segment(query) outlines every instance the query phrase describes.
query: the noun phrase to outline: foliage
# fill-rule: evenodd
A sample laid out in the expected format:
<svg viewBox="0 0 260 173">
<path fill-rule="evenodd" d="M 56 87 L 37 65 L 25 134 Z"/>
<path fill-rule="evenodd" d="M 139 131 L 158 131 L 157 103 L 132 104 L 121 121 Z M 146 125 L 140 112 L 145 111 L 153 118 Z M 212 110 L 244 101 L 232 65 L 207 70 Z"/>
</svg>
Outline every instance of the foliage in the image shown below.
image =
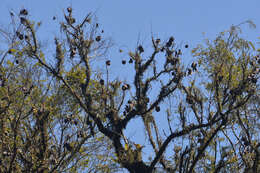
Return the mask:
<svg viewBox="0 0 260 173">
<path fill-rule="evenodd" d="M 107 51 L 111 45 L 110 39 L 104 39 L 98 23 L 92 21 L 93 16 L 90 12 L 80 23 L 73 16 L 73 11 L 70 6 L 64 15 L 65 21 L 60 23 L 63 38 L 54 38 L 55 51 L 53 59 L 45 57 L 50 56 L 38 40 L 37 29 L 40 25 L 29 19 L 27 10 L 22 9 L 19 16 L 20 24 L 14 27 L 15 33 L 2 32 L 10 41 L 8 50 L 3 52 L 1 62 L 1 110 L 1 141 L 0 145 L 1 163 L 0 168 L 2 172 L 87 172 L 116 172 L 124 168 L 131 172 L 180 172 L 260 172 L 259 139 L 259 77 L 260 51 L 256 49 L 253 43 L 240 37 L 240 25 L 231 27 L 228 31 L 220 33 L 218 37 L 212 41 L 206 40 L 205 45 L 200 45 L 192 50 L 194 61 L 186 68 L 183 61 L 183 53 L 172 36 L 166 42 L 152 36 L 152 50 L 150 54 L 139 44 L 135 50 L 128 52 L 129 64 L 133 64 L 134 78 L 128 81 L 112 80 L 108 77 L 113 60 L 107 59 L 104 63 L 105 73 L 98 71 L 91 62 L 107 55 Z M 125 135 L 125 129 L 129 128 L 129 121 L 142 120 L 148 146 L 138 144 L 132 139 Z M 143 156 L 144 147 L 150 147 L 153 154 L 148 162 Z M 167 120 L 168 128 L 158 124 L 158 116 Z M 122 60 L 122 65 L 126 65 L 126 60 Z M 13 21 L 16 17 L 11 13 Z"/>
<path fill-rule="evenodd" d="M 91 124 L 91 122 L 73 97 L 69 93 L 67 88 L 52 77 L 49 77 L 49 73 L 43 70 L 41 63 L 46 62 L 45 54 L 40 45 L 33 45 L 36 41 L 34 22 L 27 20 L 24 15 L 19 15 L 22 23 L 17 26 L 13 23 L 13 31 L 2 32 L 1 34 L 6 36 L 6 40 L 9 46 L 8 50 L 2 52 L 1 56 L 0 73 L 1 80 L 0 97 L 0 124 L 0 163 L 0 172 L 77 172 L 81 170 L 90 171 L 95 168 L 95 170 L 103 172 L 108 169 L 110 162 L 105 160 L 113 156 L 109 150 L 105 149 L 111 145 L 106 140 L 104 136 L 97 132 Z M 67 81 L 71 88 L 77 87 L 78 81 L 82 82 L 78 76 L 84 77 L 82 70 L 78 66 L 74 66 L 67 72 L 63 71 Z M 55 38 L 56 48 L 56 57 L 58 60 L 65 57 L 65 50 L 59 51 L 62 47 Z M 98 166 L 94 165 L 102 161 L 103 163 Z M 14 21 L 16 16 L 11 16 Z M 31 55 L 34 59 L 28 59 Z M 41 61 L 37 61 L 38 56 Z M 111 170 L 115 169 L 111 166 Z M 93 93 L 95 88 L 93 87 Z"/>
</svg>

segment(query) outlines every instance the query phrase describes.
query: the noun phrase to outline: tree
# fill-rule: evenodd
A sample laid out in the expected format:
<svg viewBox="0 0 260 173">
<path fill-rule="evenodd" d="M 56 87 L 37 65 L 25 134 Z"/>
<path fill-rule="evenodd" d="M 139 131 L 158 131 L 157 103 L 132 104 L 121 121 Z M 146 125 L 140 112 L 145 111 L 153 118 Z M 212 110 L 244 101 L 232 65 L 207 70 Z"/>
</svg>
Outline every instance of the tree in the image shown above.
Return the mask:
<svg viewBox="0 0 260 173">
<path fill-rule="evenodd" d="M 1 86 L 0 91 L 0 128 L 0 164 L 0 172 L 64 172 L 62 171 L 76 172 L 83 170 L 91 172 L 92 168 L 98 171 L 105 172 L 109 167 L 110 171 L 118 168 L 116 166 L 107 166 L 111 164 L 106 158 L 111 156 L 112 152 L 104 150 L 109 147 L 109 143 L 105 141 L 104 137 L 98 134 L 92 125 L 90 120 L 85 116 L 80 107 L 68 93 L 66 87 L 48 75 L 40 66 L 37 60 L 28 59 L 27 55 L 33 48 L 30 42 L 33 38 L 36 43 L 35 35 L 31 35 L 29 30 L 33 28 L 37 24 L 32 22 L 26 29 L 23 25 L 29 24 L 26 18 L 28 12 L 24 8 L 20 12 L 20 16 L 21 23 L 17 26 L 14 21 L 16 20 L 15 16 L 11 14 L 13 29 L 7 31 L 1 30 L 1 34 L 9 47 L 1 52 L 0 73 Z M 74 68 L 67 76 L 70 86 L 74 85 L 73 80 L 81 80 L 77 77 L 77 73 L 81 73 L 80 68 Z M 61 44 L 56 38 L 56 58 L 60 60 L 64 57 L 64 51 Z M 41 59 L 45 62 L 43 52 L 40 52 Z M 95 133 L 95 138 L 92 137 Z"/>
<path fill-rule="evenodd" d="M 49 58 L 45 58 L 48 54 L 41 45 L 38 39 L 36 29 L 38 24 L 30 20 L 25 9 L 20 12 L 20 25 L 14 37 L 20 41 L 13 42 L 2 58 L 2 83 L 10 82 L 9 86 L 3 85 L 1 92 L 2 101 L 1 106 L 5 118 L 1 118 L 1 127 L 7 124 L 8 130 L 1 130 L 2 137 L 6 131 L 11 131 L 12 137 L 7 137 L 6 141 L 11 144 L 11 149 L 6 149 L 2 139 L 2 158 L 5 150 L 10 153 L 7 160 L 0 160 L 10 167 L 2 166 L 2 170 L 11 172 L 15 169 L 21 171 L 34 172 L 77 171 L 81 168 L 93 171 L 89 167 L 91 158 L 97 167 L 96 171 L 115 172 L 119 167 L 124 168 L 133 173 L 142 172 L 159 172 L 162 168 L 164 172 L 256 172 L 260 171 L 259 154 L 260 143 L 259 138 L 259 78 L 260 50 L 256 50 L 252 42 L 245 40 L 239 36 L 240 26 L 232 26 L 230 30 L 222 33 L 213 41 L 208 40 L 204 46 L 200 45 L 192 51 L 195 60 L 186 68 L 182 58 L 182 50 L 177 48 L 177 44 L 173 36 L 165 41 L 152 37 L 151 42 L 152 51 L 149 55 L 142 45 L 138 45 L 135 51 L 129 51 L 129 64 L 133 64 L 134 78 L 128 81 L 123 81 L 119 79 L 112 80 L 108 77 L 109 69 L 113 59 L 107 59 L 104 63 L 105 73 L 97 71 L 91 62 L 101 57 L 106 57 L 106 53 L 110 46 L 110 41 L 102 36 L 103 31 L 99 27 L 98 23 L 91 21 L 94 16 L 90 13 L 79 23 L 73 16 L 73 11 L 70 6 L 64 16 L 65 21 L 60 24 L 64 38 L 54 38 L 55 52 L 55 63 Z M 136 121 L 138 118 L 142 120 L 148 141 L 154 155 L 150 160 L 143 158 L 142 151 L 145 146 L 138 144 L 125 135 L 125 131 L 130 121 Z M 18 67 L 7 59 L 8 53 L 16 58 L 21 58 L 26 64 L 17 66 L 23 71 L 27 71 L 26 63 L 31 64 L 30 75 L 25 78 L 13 69 Z M 12 99 L 22 100 L 13 105 L 10 100 L 10 91 L 17 86 L 32 86 L 24 89 L 23 93 L 16 92 Z M 86 154 L 95 147 L 97 143 L 109 148 L 108 152 L 101 151 L 95 148 L 92 155 Z M 168 128 L 161 127 L 156 120 L 157 115 L 167 120 Z M 28 145 L 37 146 L 37 151 L 33 151 L 27 156 Z M 58 154 L 58 162 L 51 162 L 50 153 Z M 9 78 L 5 71 L 11 71 L 13 78 Z M 47 74 L 34 76 L 39 72 L 44 70 Z M 100 165 L 96 161 L 104 158 L 105 162 Z M 22 81 L 30 81 L 30 84 L 20 84 Z M 34 141 L 29 144 L 28 136 Z M 166 107 L 167 102 L 174 106 Z M 32 91 L 35 95 L 25 94 Z M 127 65 L 124 59 L 121 64 Z M 23 112 L 23 115 L 16 114 L 18 112 Z M 36 132 L 42 136 L 36 137 Z M 15 118 L 10 120 L 14 113 Z M 42 78 L 46 81 L 38 80 Z"/>
</svg>

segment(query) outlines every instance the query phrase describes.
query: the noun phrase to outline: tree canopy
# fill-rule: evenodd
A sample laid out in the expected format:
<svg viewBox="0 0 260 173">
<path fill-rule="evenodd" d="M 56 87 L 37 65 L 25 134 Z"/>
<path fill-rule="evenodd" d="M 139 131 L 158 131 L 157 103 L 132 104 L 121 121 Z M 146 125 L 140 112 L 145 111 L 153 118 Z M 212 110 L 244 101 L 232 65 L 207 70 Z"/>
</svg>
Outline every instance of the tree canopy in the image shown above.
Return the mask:
<svg viewBox="0 0 260 173">
<path fill-rule="evenodd" d="M 0 29 L 0 34 L 4 41 L 1 43 L 0 60 L 0 172 L 118 172 L 127 171 L 132 173 L 173 172 L 193 173 L 198 172 L 260 172 L 260 114 L 259 110 L 260 96 L 259 88 L 260 64 L 260 50 L 251 42 L 241 37 L 240 25 L 232 26 L 229 30 L 222 32 L 213 40 L 208 40 L 192 49 L 192 62 L 188 64 L 183 58 L 183 49 L 187 49 L 189 45 L 181 47 L 172 35 L 166 41 L 151 35 L 151 47 L 146 50 L 140 43 L 134 50 L 127 52 L 127 59 L 122 60 L 122 66 L 130 66 L 134 78 L 124 80 L 110 74 L 118 70 L 110 67 L 117 59 L 109 58 L 109 51 L 113 45 L 111 40 L 103 36 L 104 31 L 96 20 L 94 14 L 88 13 L 82 20 L 73 18 L 73 9 L 68 7 L 60 24 L 61 36 L 52 38 L 53 42 L 46 47 L 40 39 L 37 31 L 42 23 L 31 20 L 26 9 L 21 9 L 18 15 L 10 13 L 12 28 L 7 30 Z M 130 123 L 141 120 L 143 127 L 137 130 L 144 131 L 144 143 L 138 143 L 132 138 L 126 135 L 126 130 L 134 128 Z M 149 158 L 145 157 L 143 152 L 148 147 L 151 154 Z M 244 24 L 255 26 L 252 22 L 248 21 Z M 163 119 L 165 123 L 159 123 L 158 119 Z"/>
</svg>

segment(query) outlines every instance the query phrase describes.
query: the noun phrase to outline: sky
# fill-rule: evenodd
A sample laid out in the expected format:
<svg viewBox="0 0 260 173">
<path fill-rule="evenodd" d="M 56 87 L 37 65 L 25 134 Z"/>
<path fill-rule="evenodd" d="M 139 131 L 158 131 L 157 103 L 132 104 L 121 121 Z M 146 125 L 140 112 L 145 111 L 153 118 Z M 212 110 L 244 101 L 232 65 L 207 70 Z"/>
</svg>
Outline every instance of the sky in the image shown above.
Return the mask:
<svg viewBox="0 0 260 173">
<path fill-rule="evenodd" d="M 185 0 L 180 1 L 168 0 L 159 1 L 157 0 L 133 0 L 129 1 L 123 0 L 91 0 L 46 0 L 42 1 L 28 0 L 0 0 L 0 27 L 10 22 L 9 10 L 18 13 L 21 8 L 27 8 L 32 18 L 43 23 L 39 31 L 40 35 L 44 41 L 53 43 L 53 37 L 59 35 L 58 23 L 63 19 L 63 15 L 67 7 L 71 6 L 76 19 L 82 19 L 90 12 L 94 13 L 97 17 L 101 27 L 104 29 L 106 37 L 112 38 L 114 46 L 111 50 L 110 58 L 117 58 L 121 59 L 127 56 L 127 52 L 134 49 L 141 42 L 145 49 L 150 47 L 151 35 L 161 38 L 163 40 L 167 40 L 170 36 L 174 36 L 177 42 L 181 47 L 189 43 L 189 49 L 184 52 L 188 55 L 190 50 L 207 38 L 214 39 L 219 32 L 229 29 L 233 25 L 237 25 L 245 21 L 250 20 L 256 24 L 256 29 L 252 29 L 245 25 L 242 26 L 244 39 L 245 38 L 255 43 L 260 35 L 260 0 L 250 0 L 246 1 L 242 0 Z M 121 67 L 120 62 L 112 63 L 116 69 Z M 124 50 L 125 54 L 119 54 L 118 49 Z M 53 16 L 57 16 L 57 20 L 53 21 Z"/>
<path fill-rule="evenodd" d="M 108 55 L 115 58 L 122 59 L 125 54 L 119 54 L 118 49 L 122 49 L 126 52 L 135 48 L 138 43 L 142 43 L 145 49 L 149 47 L 152 34 L 164 40 L 174 35 L 176 41 L 181 45 L 189 44 L 190 48 L 185 52 L 187 53 L 198 44 L 203 43 L 204 38 L 214 39 L 219 32 L 229 29 L 233 25 L 237 25 L 247 20 L 253 21 L 256 25 L 255 29 L 250 28 L 246 25 L 242 26 L 243 32 L 242 36 L 256 44 L 258 36 L 260 38 L 260 0 L 195 0 L 161 0 L 163 1 L 155 0 L 109 0 L 55 0 L 37 0 L 0 0 L 0 27 L 5 26 L 10 22 L 9 10 L 18 13 L 21 8 L 26 8 L 32 18 L 42 22 L 41 33 L 41 37 L 47 41 L 53 41 L 53 37 L 59 33 L 57 29 L 58 21 L 62 20 L 63 14 L 68 6 L 71 6 L 76 17 L 81 19 L 90 12 L 94 12 L 97 17 L 101 27 L 105 29 L 105 35 L 112 38 L 114 43 L 113 51 Z M 142 128 L 140 124 L 135 124 L 135 130 L 130 133 L 137 136 L 137 140 L 143 140 L 143 134 L 139 133 L 138 129 Z M 121 75 L 124 70 L 119 63 L 115 63 L 116 70 L 113 75 Z M 52 21 L 53 16 L 57 16 L 57 21 Z"/>
<path fill-rule="evenodd" d="M 188 0 L 177 1 L 171 0 L 165 0 L 161 1 L 155 0 L 134 0 L 128 1 L 124 0 L 97 0 L 93 1 L 89 0 L 46 0 L 42 1 L 28 0 L 1 0 L 0 9 L 0 23 L 6 22 L 9 18 L 8 11 L 12 10 L 17 12 L 23 7 L 29 10 L 31 15 L 43 22 L 43 27 L 49 26 L 45 32 L 53 32 L 54 22 L 51 20 L 53 16 L 57 16 L 61 17 L 67 6 L 72 6 L 76 15 L 81 18 L 89 12 L 95 12 L 100 22 L 105 29 L 106 33 L 111 35 L 118 45 L 134 46 L 139 38 L 143 41 L 147 42 L 150 38 L 151 32 L 163 38 L 174 35 L 177 40 L 196 45 L 199 41 L 203 39 L 202 34 L 204 32 L 208 38 L 213 38 L 218 33 L 229 28 L 232 24 L 235 25 L 250 19 L 257 25 L 257 29 L 253 30 L 248 30 L 248 26 L 244 28 L 248 38 L 253 40 L 260 35 L 260 0 L 250 0 L 246 1 L 242 0 L 198 0 L 194 1 Z"/>
</svg>

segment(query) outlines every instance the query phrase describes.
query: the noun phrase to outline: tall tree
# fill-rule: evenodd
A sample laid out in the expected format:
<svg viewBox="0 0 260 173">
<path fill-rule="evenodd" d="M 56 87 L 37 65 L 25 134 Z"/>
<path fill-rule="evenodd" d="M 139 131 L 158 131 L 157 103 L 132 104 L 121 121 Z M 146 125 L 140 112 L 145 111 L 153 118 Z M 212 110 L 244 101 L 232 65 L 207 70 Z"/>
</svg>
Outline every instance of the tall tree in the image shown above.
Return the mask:
<svg viewBox="0 0 260 173">
<path fill-rule="evenodd" d="M 38 27 L 41 24 L 27 21 L 28 10 L 22 9 L 18 18 L 20 23 L 16 24 L 16 16 L 11 15 L 13 29 L 8 31 L 1 30 L 1 36 L 6 42 L 9 49 L 1 51 L 0 76 L 0 172 L 78 172 L 81 170 L 88 172 L 94 170 L 102 172 L 117 170 L 118 166 L 111 164 L 112 151 L 106 149 L 111 146 L 100 133 L 97 133 L 91 120 L 87 117 L 75 98 L 68 93 L 68 88 L 63 84 L 58 82 L 41 68 L 37 58 L 28 59 L 28 55 L 33 56 L 36 51 L 45 63 L 44 54 L 40 49 L 36 36 L 31 33 L 35 31 L 34 25 Z M 73 66 L 65 77 L 71 87 L 77 87 L 75 81 L 81 80 L 84 76 L 81 68 L 77 66 Z M 60 68 L 66 52 L 62 44 L 55 38 L 55 58 L 58 60 L 57 64 Z M 96 85 L 94 80 L 91 85 Z M 37 43 L 37 46 L 32 44 Z M 95 92 L 93 87 L 92 92 Z"/>
<path fill-rule="evenodd" d="M 21 10 L 19 30 L 13 36 L 21 41 L 14 42 L 2 58 L 6 65 L 2 64 L 2 96 L 1 110 L 5 116 L 1 117 L 1 126 L 9 125 L 1 131 L 1 135 L 9 136 L 4 133 L 10 131 L 12 135 L 1 141 L 2 157 L 6 151 L 8 159 L 0 161 L 5 162 L 1 169 L 11 172 L 15 169 L 30 172 L 81 171 L 77 168 L 88 169 L 91 173 L 91 162 L 97 166 L 96 171 L 115 172 L 119 167 L 124 168 L 133 173 L 143 172 L 145 173 L 162 171 L 166 172 L 256 172 L 260 171 L 259 154 L 260 143 L 259 138 L 259 77 L 260 51 L 255 49 L 253 43 L 240 37 L 240 26 L 232 26 L 229 31 L 221 33 L 216 39 L 193 49 L 194 61 L 186 67 L 182 58 L 182 53 L 173 36 L 165 41 L 152 37 L 151 46 L 152 50 L 150 54 L 140 45 L 133 51 L 129 52 L 129 64 L 133 64 L 134 78 L 124 82 L 120 79 L 110 80 L 108 70 L 114 59 L 107 59 L 104 63 L 105 73 L 97 72 L 92 62 L 100 57 L 105 57 L 110 44 L 109 40 L 104 38 L 98 23 L 91 21 L 92 16 L 90 12 L 81 22 L 73 18 L 73 10 L 70 6 L 64 16 L 65 21 L 60 24 L 64 38 L 54 38 L 55 52 L 55 64 L 51 58 L 44 58 L 49 55 L 41 45 L 36 32 L 37 24 L 29 19 L 26 10 Z M 33 78 L 22 79 L 24 76 L 17 72 L 12 73 L 14 80 L 8 79 L 5 71 L 18 67 L 6 59 L 8 52 L 16 58 L 23 57 L 24 61 L 32 65 L 31 76 L 35 76 L 37 71 L 45 70 L 46 74 Z M 138 119 L 142 120 L 146 137 L 149 146 L 138 144 L 125 135 L 125 129 L 130 128 L 129 123 Z M 153 154 L 149 161 L 143 157 L 143 147 L 150 147 Z M 168 128 L 158 124 L 157 115 L 167 120 Z M 22 90 L 24 93 L 14 92 L 16 87 L 30 86 Z M 19 100 L 14 105 L 10 99 L 10 93 L 15 93 L 13 99 Z M 98 150 L 105 146 L 108 152 Z M 6 140 L 10 145 L 10 149 L 6 149 Z M 32 147 L 34 151 L 29 151 L 31 146 L 38 146 Z M 124 59 L 121 64 L 127 65 Z M 99 164 L 98 159 L 104 162 Z M 170 107 L 164 104 L 168 102 Z M 23 115 L 17 114 L 22 111 Z M 38 80 L 42 78 L 46 81 Z"/>
</svg>

